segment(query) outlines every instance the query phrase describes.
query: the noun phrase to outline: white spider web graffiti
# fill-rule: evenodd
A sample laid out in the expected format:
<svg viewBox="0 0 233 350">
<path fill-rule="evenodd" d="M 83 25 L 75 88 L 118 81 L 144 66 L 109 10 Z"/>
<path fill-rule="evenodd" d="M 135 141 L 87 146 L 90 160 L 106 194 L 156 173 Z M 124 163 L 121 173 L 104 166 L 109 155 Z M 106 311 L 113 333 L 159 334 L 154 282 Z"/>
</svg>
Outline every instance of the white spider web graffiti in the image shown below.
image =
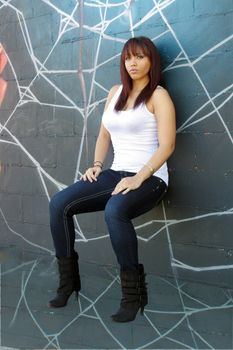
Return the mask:
<svg viewBox="0 0 233 350">
<path fill-rule="evenodd" d="M 229 34 L 205 48 L 195 57 L 185 46 L 170 21 L 170 10 L 174 9 L 179 0 L 151 0 L 144 2 L 135 0 L 119 1 L 101 0 L 83 1 L 70 1 L 68 5 L 58 1 L 41 0 L 40 3 L 47 6 L 48 10 L 55 16 L 49 19 L 55 22 L 56 33 L 52 45 L 41 59 L 37 54 L 28 22 L 29 15 L 25 16 L 25 8 L 20 1 L 0 0 L 0 15 L 7 9 L 11 15 L 17 17 L 17 23 L 30 63 L 30 70 L 35 72 L 32 80 L 19 80 L 17 70 L 13 61 L 6 51 L 9 69 L 16 85 L 15 104 L 0 125 L 2 134 L 0 144 L 9 144 L 20 150 L 36 169 L 37 178 L 49 202 L 51 184 L 59 190 L 67 186 L 49 173 L 27 146 L 17 137 L 10 126 L 22 106 L 34 104 L 43 108 L 72 111 L 79 120 L 80 143 L 76 158 L 73 181 L 77 180 L 82 172 L 81 165 L 82 155 L 86 151 L 89 121 L 104 102 L 110 87 L 108 82 L 101 72 L 107 67 L 117 68 L 121 47 L 130 35 L 135 36 L 144 28 L 148 33 L 154 20 L 157 25 L 151 38 L 155 42 L 168 38 L 174 47 L 174 58 L 164 68 L 165 75 L 185 68 L 191 72 L 204 98 L 202 103 L 180 123 L 177 132 L 182 133 L 213 118 L 217 119 L 231 147 L 233 140 L 230 124 L 222 111 L 232 99 L 232 79 L 213 95 L 209 91 L 204 78 L 199 72 L 198 66 L 205 57 L 230 44 L 233 34 Z M 177 259 L 172 242 L 171 229 L 179 225 L 204 221 L 207 218 L 230 217 L 233 213 L 232 208 L 178 219 L 169 217 L 165 203 L 162 204 L 163 219 L 150 221 L 136 226 L 139 240 L 148 243 L 162 234 L 166 235 L 174 278 L 172 286 L 178 293 L 181 309 L 175 312 L 179 317 L 172 325 L 169 331 L 163 332 L 157 328 L 153 316 L 157 314 L 171 316 L 174 312 L 170 310 L 163 311 L 149 308 L 145 311 L 146 320 L 153 331 L 153 336 L 142 344 L 138 343 L 135 347 L 140 349 L 155 345 L 159 340 L 166 338 L 175 344 L 187 348 L 200 348 L 200 343 L 207 348 L 214 348 L 210 341 L 204 338 L 192 324 L 191 317 L 207 310 L 230 309 L 233 305 L 231 293 L 226 293 L 223 302 L 215 307 L 194 297 L 185 290 L 185 284 L 180 283 L 178 276 L 179 269 L 197 272 L 229 270 L 233 268 L 232 264 L 222 264 L 202 266 L 193 266 Z M 97 319 L 107 336 L 111 338 L 119 348 L 125 348 L 124 342 L 115 336 L 113 330 L 104 322 L 96 305 L 99 300 L 104 296 L 119 279 L 116 273 L 108 272 L 112 279 L 102 292 L 92 299 L 82 293 L 79 303 L 80 313 L 55 334 L 48 334 L 27 303 L 26 292 L 28 284 L 38 265 L 38 260 L 29 263 L 30 268 L 27 276 L 22 275 L 21 286 L 21 294 L 11 323 L 15 322 L 21 303 L 24 303 L 33 321 L 47 341 L 45 348 L 52 346 L 59 348 L 59 338 L 64 331 L 82 317 Z M 54 57 L 59 54 L 61 42 L 73 42 L 71 40 L 79 42 L 75 60 L 75 53 L 70 67 L 59 67 L 59 59 L 54 65 Z M 27 238 L 21 233 L 12 228 L 3 209 L 0 209 L 2 218 L 9 231 L 31 245 L 52 254 L 53 252 L 45 246 L 39 245 Z M 183 323 L 188 327 L 193 346 L 173 337 L 172 332 Z M 76 92 L 66 90 L 56 78 L 61 76 L 79 83 L 81 103 L 76 96 Z M 77 242 L 88 242 L 105 239 L 107 235 L 88 238 L 76 217 Z M 160 227 L 146 237 L 139 233 L 141 229 L 151 226 L 156 223 Z M 40 94 L 38 86 L 53 91 L 58 102 L 54 103 L 49 94 Z M 85 46 L 85 41 L 95 45 L 94 53 Z M 187 299 L 195 301 L 195 307 L 188 307 Z M 5 271 L 3 275 L 11 274 L 14 270 Z M 86 60 L 90 54 L 90 61 Z M 115 31 L 120 27 L 120 32 Z M 110 45 L 110 50 L 105 49 Z M 91 309 L 93 314 L 88 314 Z"/>
</svg>

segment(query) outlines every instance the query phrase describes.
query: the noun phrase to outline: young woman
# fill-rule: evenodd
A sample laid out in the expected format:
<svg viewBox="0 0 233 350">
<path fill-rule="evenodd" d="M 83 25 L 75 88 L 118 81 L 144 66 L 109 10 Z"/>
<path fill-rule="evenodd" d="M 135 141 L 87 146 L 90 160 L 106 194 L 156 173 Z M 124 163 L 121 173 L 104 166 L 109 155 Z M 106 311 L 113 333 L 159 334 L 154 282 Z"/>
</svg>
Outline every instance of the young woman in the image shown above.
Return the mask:
<svg viewBox="0 0 233 350">
<path fill-rule="evenodd" d="M 50 203 L 51 230 L 59 269 L 60 283 L 55 299 L 49 302 L 49 307 L 61 307 L 66 305 L 68 299 L 73 291 L 79 292 L 81 287 L 78 264 L 78 254 L 74 251 L 75 234 L 73 218 L 75 214 L 105 210 L 105 219 L 113 248 L 120 266 L 120 273 L 122 292 L 122 297 L 120 307 L 116 314 L 112 315 L 112 319 L 117 322 L 125 322 L 134 320 L 139 309 L 143 312 L 144 307 L 147 303 L 147 292 L 144 269 L 138 260 L 138 246 L 137 237 L 132 223 L 132 219 L 148 211 L 158 204 L 166 192 L 168 184 L 168 174 L 166 162 L 174 150 L 176 130 L 175 121 L 175 109 L 168 92 L 159 85 L 161 78 L 160 58 L 157 49 L 151 40 L 145 37 L 136 37 L 128 40 L 122 49 L 120 68 L 122 85 L 113 87 L 109 92 L 96 145 L 93 165 L 87 169 L 80 180 L 67 188 L 55 194 Z M 111 142 L 114 150 L 114 160 L 110 169 L 102 170 L 104 161 Z"/>
</svg>

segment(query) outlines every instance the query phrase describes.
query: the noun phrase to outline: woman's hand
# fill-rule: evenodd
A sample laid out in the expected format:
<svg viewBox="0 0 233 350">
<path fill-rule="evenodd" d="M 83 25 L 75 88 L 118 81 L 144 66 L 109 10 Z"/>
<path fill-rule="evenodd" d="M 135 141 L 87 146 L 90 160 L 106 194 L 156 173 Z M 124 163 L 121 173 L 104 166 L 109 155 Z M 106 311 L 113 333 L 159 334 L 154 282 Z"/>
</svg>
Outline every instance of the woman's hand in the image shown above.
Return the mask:
<svg viewBox="0 0 233 350">
<path fill-rule="evenodd" d="M 87 180 L 91 182 L 96 181 L 97 181 L 97 177 L 98 177 L 102 170 L 100 166 L 95 166 L 88 168 L 86 171 L 81 177 L 82 180 L 87 181 Z"/>
<path fill-rule="evenodd" d="M 121 180 L 116 186 L 112 194 L 113 195 L 120 193 L 125 194 L 132 190 L 134 190 L 140 187 L 143 181 L 136 175 L 135 175 L 131 177 L 126 177 Z"/>
</svg>

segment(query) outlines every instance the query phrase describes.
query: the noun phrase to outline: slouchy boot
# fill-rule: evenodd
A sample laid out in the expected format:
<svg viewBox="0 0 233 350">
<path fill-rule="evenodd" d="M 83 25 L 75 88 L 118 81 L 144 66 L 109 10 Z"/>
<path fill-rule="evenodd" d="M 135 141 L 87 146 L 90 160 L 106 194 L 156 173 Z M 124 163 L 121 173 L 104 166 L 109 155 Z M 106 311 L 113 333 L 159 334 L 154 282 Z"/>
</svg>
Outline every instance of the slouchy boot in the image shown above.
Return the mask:
<svg viewBox="0 0 233 350">
<path fill-rule="evenodd" d="M 59 286 L 57 290 L 57 295 L 53 300 L 49 301 L 48 306 L 56 308 L 58 307 L 62 307 L 66 305 L 69 298 L 75 290 L 78 299 L 78 294 L 81 288 L 81 284 L 79 272 L 78 258 L 78 254 L 76 252 L 70 257 L 62 257 L 57 259 L 59 274 Z"/>
<path fill-rule="evenodd" d="M 137 313 L 141 308 L 141 314 L 143 315 L 145 305 L 147 305 L 148 301 L 147 290 L 146 286 L 144 269 L 142 264 L 139 264 L 138 269 L 134 271 L 121 271 L 120 275 L 121 279 L 122 297 L 120 307 L 117 313 L 111 316 L 114 322 L 126 322 L 133 321 L 135 318 Z"/>
</svg>

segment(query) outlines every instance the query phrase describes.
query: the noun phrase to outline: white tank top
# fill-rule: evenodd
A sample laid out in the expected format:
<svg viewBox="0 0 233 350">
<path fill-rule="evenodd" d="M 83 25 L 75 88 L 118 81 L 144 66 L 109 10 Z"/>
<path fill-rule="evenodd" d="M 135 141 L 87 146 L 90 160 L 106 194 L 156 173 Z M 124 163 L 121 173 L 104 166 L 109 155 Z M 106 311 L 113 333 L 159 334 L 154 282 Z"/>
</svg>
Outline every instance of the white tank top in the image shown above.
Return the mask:
<svg viewBox="0 0 233 350">
<path fill-rule="evenodd" d="M 122 84 L 113 97 L 103 115 L 102 121 L 104 126 L 110 134 L 114 153 L 114 157 L 111 169 L 118 171 L 127 171 L 137 173 L 149 160 L 158 147 L 158 142 L 157 121 L 155 115 L 149 111 L 145 103 L 140 104 L 136 108 L 118 112 L 114 110 L 114 107 L 120 94 L 122 89 Z M 160 177 L 168 185 L 168 171 L 166 162 L 152 175 Z"/>
</svg>

